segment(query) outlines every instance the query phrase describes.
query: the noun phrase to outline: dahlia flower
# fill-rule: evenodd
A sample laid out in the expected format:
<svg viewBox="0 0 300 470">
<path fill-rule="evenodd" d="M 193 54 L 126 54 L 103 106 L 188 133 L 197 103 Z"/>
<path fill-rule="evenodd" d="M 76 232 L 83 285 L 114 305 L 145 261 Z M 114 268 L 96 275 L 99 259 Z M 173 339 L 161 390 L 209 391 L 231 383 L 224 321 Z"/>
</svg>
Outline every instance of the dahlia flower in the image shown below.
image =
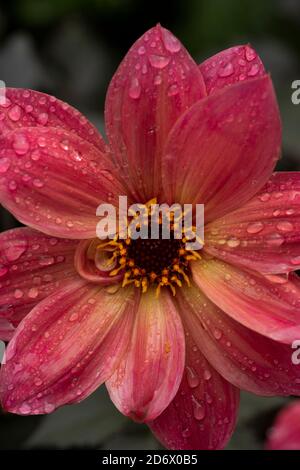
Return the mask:
<svg viewBox="0 0 300 470">
<path fill-rule="evenodd" d="M 0 201 L 25 227 L 3 232 L 0 241 L 1 310 L 0 323 L 1 338 L 9 342 L 0 375 L 0 396 L 4 410 L 22 415 L 49 413 L 61 405 L 80 402 L 104 382 L 113 402 L 121 412 L 133 419 L 147 424 L 164 446 L 173 449 L 219 449 L 225 446 L 234 429 L 238 410 L 240 389 L 266 396 L 300 394 L 300 371 L 291 361 L 291 343 L 300 336 L 300 281 L 293 271 L 300 268 L 300 173 L 272 173 L 280 154 L 281 128 L 279 113 L 271 79 L 257 54 L 249 45 L 233 47 L 217 54 L 198 66 L 179 41 L 167 30 L 158 25 L 144 34 L 130 49 L 109 85 L 105 106 L 106 141 L 86 118 L 73 108 L 54 97 L 31 90 L 7 89 L 6 102 L 0 106 Z M 203 250 L 189 254 L 178 240 L 149 240 L 144 244 L 134 240 L 101 241 L 96 237 L 97 207 L 102 203 L 118 204 L 118 195 L 126 195 L 130 203 L 146 203 L 154 199 L 160 203 L 205 204 L 205 237 Z"/>
<path fill-rule="evenodd" d="M 284 407 L 277 416 L 273 425 L 268 434 L 266 445 L 267 450 L 300 450 L 300 405 L 299 400 L 297 400 Z"/>
</svg>

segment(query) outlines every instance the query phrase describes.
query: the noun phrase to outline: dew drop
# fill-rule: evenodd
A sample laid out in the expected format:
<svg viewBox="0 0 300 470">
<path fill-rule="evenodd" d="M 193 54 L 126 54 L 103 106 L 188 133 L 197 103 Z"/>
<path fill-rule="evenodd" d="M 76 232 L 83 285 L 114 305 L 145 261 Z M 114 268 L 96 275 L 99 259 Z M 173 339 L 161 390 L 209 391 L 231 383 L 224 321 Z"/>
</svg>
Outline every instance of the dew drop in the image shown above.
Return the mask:
<svg viewBox="0 0 300 470">
<path fill-rule="evenodd" d="M 140 46 L 138 49 L 138 54 L 140 55 L 144 55 L 146 51 L 146 50 L 144 46 Z"/>
<path fill-rule="evenodd" d="M 220 340 L 222 337 L 222 332 L 221 330 L 216 328 L 213 333 L 213 334 L 215 338 L 215 339 Z"/>
<path fill-rule="evenodd" d="M 278 233 L 274 233 L 270 235 L 267 240 L 267 244 L 270 246 L 278 247 L 282 245 L 284 241 L 284 238 Z"/>
<path fill-rule="evenodd" d="M 203 376 L 206 381 L 210 380 L 212 376 L 211 372 L 207 369 L 205 370 L 204 371 Z"/>
<path fill-rule="evenodd" d="M 293 224 L 287 221 L 281 221 L 279 222 L 278 222 L 276 226 L 277 226 L 278 230 L 282 231 L 283 232 L 289 232 L 293 231 Z"/>
<path fill-rule="evenodd" d="M 34 299 L 38 296 L 38 289 L 34 287 L 30 289 L 28 293 L 28 297 Z"/>
<path fill-rule="evenodd" d="M 7 158 L 5 157 L 0 159 L 0 174 L 2 174 L 6 173 L 10 166 L 10 160 Z"/>
<path fill-rule="evenodd" d="M 19 133 L 14 136 L 13 147 L 14 150 L 16 154 L 20 156 L 25 155 L 28 151 L 29 147 L 29 143 L 25 135 L 21 133 Z"/>
<path fill-rule="evenodd" d="M 15 122 L 19 121 L 21 117 L 21 110 L 20 106 L 16 105 L 15 105 L 9 110 L 8 115 L 11 120 Z"/>
<path fill-rule="evenodd" d="M 246 229 L 247 232 L 251 234 L 255 234 L 258 233 L 263 230 L 264 226 L 265 225 L 261 222 L 259 222 L 249 223 Z"/>
<path fill-rule="evenodd" d="M 246 46 L 245 49 L 245 55 L 246 59 L 248 62 L 253 61 L 256 57 L 256 53 L 250 46 Z"/>
<path fill-rule="evenodd" d="M 129 96 L 133 99 L 137 99 L 140 97 L 141 93 L 141 86 L 139 81 L 136 77 L 132 79 L 131 84 L 129 90 Z"/>
<path fill-rule="evenodd" d="M 193 395 L 192 398 L 193 413 L 196 420 L 203 420 L 205 417 L 205 408 Z"/>
<path fill-rule="evenodd" d="M 258 64 L 253 64 L 247 74 L 248 76 L 253 77 L 257 75 L 259 71 L 259 67 Z"/>
<path fill-rule="evenodd" d="M 227 245 L 232 248 L 237 247 L 240 245 L 240 240 L 236 238 L 231 238 L 227 241 Z"/>
<path fill-rule="evenodd" d="M 40 113 L 37 119 L 38 123 L 43 126 L 47 124 L 49 118 L 48 114 L 44 112 L 45 113 Z"/>
<path fill-rule="evenodd" d="M 176 84 L 172 84 L 168 89 L 168 96 L 174 96 L 178 94 L 179 92 L 178 86 Z"/>
<path fill-rule="evenodd" d="M 218 72 L 219 77 L 227 77 L 233 74 L 234 71 L 232 63 L 229 62 L 229 63 L 219 69 Z"/>
<path fill-rule="evenodd" d="M 33 185 L 37 188 L 42 188 L 44 186 L 44 182 L 41 180 L 37 178 L 33 180 Z"/>
<path fill-rule="evenodd" d="M 19 299 L 23 297 L 23 295 L 24 295 L 22 290 L 18 289 L 17 288 L 14 292 L 14 297 L 17 299 Z"/>
<path fill-rule="evenodd" d="M 170 57 L 153 54 L 149 56 L 149 60 L 151 65 L 155 68 L 162 69 L 166 67 L 169 63 L 170 61 Z"/>
<path fill-rule="evenodd" d="M 199 377 L 192 367 L 186 367 L 187 380 L 190 387 L 192 388 L 196 388 L 199 384 L 200 382 Z"/>
<path fill-rule="evenodd" d="M 259 198 L 262 202 L 266 202 L 270 199 L 270 195 L 269 193 L 265 193 L 261 195 L 260 194 Z"/>
</svg>

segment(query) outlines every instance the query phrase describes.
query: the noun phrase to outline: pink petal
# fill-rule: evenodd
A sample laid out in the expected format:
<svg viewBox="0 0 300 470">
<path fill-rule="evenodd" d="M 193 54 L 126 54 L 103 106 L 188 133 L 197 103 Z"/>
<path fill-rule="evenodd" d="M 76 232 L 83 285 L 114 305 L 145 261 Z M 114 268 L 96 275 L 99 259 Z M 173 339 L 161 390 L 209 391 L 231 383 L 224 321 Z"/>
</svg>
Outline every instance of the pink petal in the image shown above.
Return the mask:
<svg viewBox="0 0 300 470">
<path fill-rule="evenodd" d="M 241 208 L 207 225 L 205 229 L 205 250 L 212 255 L 234 264 L 254 269 L 266 273 L 279 273 L 292 271 L 300 268 L 300 173 L 275 173 L 259 193 Z"/>
<path fill-rule="evenodd" d="M 272 339 L 285 343 L 290 344 L 295 340 L 300 338 L 300 284 L 294 280 L 293 276 L 288 277 L 277 275 L 264 276 L 256 272 L 245 271 L 215 259 L 194 263 L 192 268 L 194 281 L 203 291 L 212 302 L 238 322 L 255 331 Z"/>
<path fill-rule="evenodd" d="M 205 216 L 206 222 L 214 219 L 238 207 L 252 197 L 268 179 L 279 155 L 281 139 L 280 121 L 278 109 L 271 80 L 267 75 L 260 78 L 226 88 L 198 102 L 179 119 L 171 131 L 165 151 L 163 166 L 163 182 L 170 201 L 205 204 Z"/>
<path fill-rule="evenodd" d="M 300 450 L 300 401 L 298 400 L 291 403 L 280 411 L 280 412 L 276 418 L 275 422 L 269 433 L 266 445 L 267 450 Z"/>
<path fill-rule="evenodd" d="M 14 333 L 15 329 L 11 322 L 4 318 L 0 318 L 0 340 L 5 341 L 10 341 Z"/>
<path fill-rule="evenodd" d="M 250 45 L 240 45 L 222 51 L 209 58 L 199 65 L 200 70 L 204 79 L 208 95 L 218 90 L 236 83 L 240 81 L 249 80 L 264 75 L 265 73 L 264 67 L 259 57 Z"/>
<path fill-rule="evenodd" d="M 157 300 L 152 292 L 149 293 L 142 295 L 140 305 L 137 313 L 130 347 L 119 367 L 107 383 L 108 391 L 113 402 L 122 413 L 138 421 L 149 421 L 157 417 L 168 405 L 174 397 L 180 384 L 184 367 L 184 335 L 180 319 L 172 300 L 168 292 L 162 292 Z"/>
<path fill-rule="evenodd" d="M 147 32 L 134 44 L 119 67 L 110 84 L 106 100 L 106 131 L 117 162 L 120 166 L 125 180 L 128 186 L 133 186 L 139 201 L 144 202 L 158 195 L 161 188 L 160 176 L 161 153 L 168 134 L 171 128 L 180 115 L 194 103 L 206 95 L 204 82 L 198 67 L 180 42 L 167 30 L 158 25 Z"/>
<path fill-rule="evenodd" d="M 16 216 L 21 222 L 51 235 L 70 238 L 90 238 L 96 236 L 96 226 L 100 219 L 96 217 L 96 210 L 99 204 L 108 201 L 114 205 L 118 202 L 116 194 L 126 194 L 116 178 L 110 159 L 89 143 L 81 139 L 77 135 L 55 128 L 30 127 L 14 131 L 5 135 L 3 146 L 0 150 L 0 196 L 2 204 Z"/>
<path fill-rule="evenodd" d="M 214 304 L 196 287 L 192 286 L 188 289 L 182 289 L 178 297 L 183 322 L 186 327 L 193 331 L 196 345 L 202 352 L 213 367 L 227 380 L 240 389 L 260 395 L 268 396 L 285 395 L 300 395 L 300 370 L 299 365 L 293 365 L 292 356 L 295 351 L 291 346 L 279 343 L 257 333 L 245 327 L 231 318 Z"/>
<path fill-rule="evenodd" d="M 39 302 L 63 285 L 70 278 L 77 279 L 78 275 L 74 268 L 74 255 L 78 241 L 49 237 L 41 233 L 28 228 L 18 228 L 0 233 L 0 279 L 1 283 L 0 298 L 0 317 L 9 319 L 15 327 L 29 311 Z"/>
<path fill-rule="evenodd" d="M 0 378 L 0 392 L 3 408 L 11 412 L 22 414 L 40 414 L 52 412 L 56 408 L 67 403 L 79 402 L 91 393 L 112 374 L 128 345 L 136 307 L 135 302 L 136 290 L 121 289 L 113 294 L 105 289 L 93 286 L 82 281 L 68 283 L 61 289 L 37 305 L 20 324 L 6 351 L 5 364 L 1 369 Z"/>
<path fill-rule="evenodd" d="M 31 90 L 23 89 L 5 88 L 6 99 L 4 104 L 0 104 L 0 143 L 3 135 L 10 131 L 26 127 L 40 126 L 55 127 L 74 133 L 81 138 L 91 143 L 103 153 L 106 153 L 106 144 L 97 129 L 76 109 L 52 96 Z"/>
<path fill-rule="evenodd" d="M 185 372 L 178 393 L 165 411 L 155 420 L 148 424 L 155 435 L 166 448 L 177 450 L 220 449 L 224 448 L 231 436 L 235 426 L 239 402 L 239 390 L 225 380 L 211 367 L 195 344 L 194 334 L 197 330 L 187 331 L 186 362 Z"/>
</svg>

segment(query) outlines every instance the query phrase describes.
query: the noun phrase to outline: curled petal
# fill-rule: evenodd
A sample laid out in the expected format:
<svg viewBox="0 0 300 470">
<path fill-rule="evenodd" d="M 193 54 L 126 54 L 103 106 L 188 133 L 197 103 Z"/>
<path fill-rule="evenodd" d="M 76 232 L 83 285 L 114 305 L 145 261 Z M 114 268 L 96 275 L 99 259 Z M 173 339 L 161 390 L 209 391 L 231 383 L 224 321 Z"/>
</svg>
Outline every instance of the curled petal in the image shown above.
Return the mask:
<svg viewBox="0 0 300 470">
<path fill-rule="evenodd" d="M 234 319 L 249 328 L 274 340 L 289 344 L 300 337 L 300 290 L 299 281 L 292 276 L 288 277 L 277 275 L 264 276 L 256 272 L 245 271 L 220 261 L 214 259 L 195 263 L 192 268 L 194 281 L 203 291 L 210 300 Z"/>
<path fill-rule="evenodd" d="M 291 403 L 281 410 L 276 418 L 274 423 L 270 431 L 267 439 L 266 448 L 268 450 L 299 450 L 300 446 L 300 404 L 299 400 Z"/>
<path fill-rule="evenodd" d="M 239 402 L 239 390 L 221 377 L 212 367 L 195 345 L 194 336 L 197 330 L 187 331 L 186 342 L 186 366 L 181 384 L 176 396 L 166 410 L 152 422 L 148 424 L 155 435 L 166 448 L 177 450 L 195 450 L 220 449 L 224 448 L 231 436 L 235 426 Z"/>
<path fill-rule="evenodd" d="M 40 414 L 49 413 L 63 404 L 79 402 L 91 393 L 112 374 L 128 345 L 135 309 L 134 292 L 121 289 L 112 295 L 104 288 L 95 287 L 82 281 L 72 281 L 40 303 L 30 312 L 18 327 L 6 350 L 5 360 L 0 373 L 0 391 L 2 406 L 8 411 L 19 414 Z"/>
<path fill-rule="evenodd" d="M 57 128 L 51 128 L 27 127 L 6 134 L 3 145 L 0 150 L 0 193 L 1 203 L 17 217 L 21 222 L 51 235 L 70 238 L 95 238 L 97 221 L 96 210 L 99 204 L 108 201 L 113 204 L 117 205 L 117 194 L 125 194 L 115 175 L 111 162 L 107 156 L 101 153 L 91 144 L 81 139 L 76 135 Z"/>
<path fill-rule="evenodd" d="M 299 354 L 291 346 L 274 341 L 249 329 L 232 319 L 207 298 L 197 287 L 193 286 L 188 289 L 181 289 L 178 298 L 184 326 L 194 332 L 195 343 L 205 356 L 209 363 L 228 381 L 240 389 L 263 396 L 294 395 L 300 395 L 300 369 L 293 359 L 293 355 Z"/>
<path fill-rule="evenodd" d="M 91 282 L 106 285 L 115 284 L 121 281 L 124 275 L 122 274 L 111 277 L 109 274 L 110 270 L 114 269 L 116 263 L 113 259 L 111 262 L 112 255 L 111 251 L 105 251 L 103 250 L 99 253 L 105 253 L 106 258 L 103 260 L 97 252 L 97 246 L 101 240 L 96 239 L 94 240 L 82 240 L 78 245 L 75 256 L 75 267 L 79 274 L 85 279 Z"/>
<path fill-rule="evenodd" d="M 207 225 L 205 229 L 205 250 L 212 255 L 234 264 L 247 267 L 265 273 L 282 273 L 300 269 L 300 172 L 289 172 L 287 173 L 274 173 L 271 178 L 258 194 L 239 209 Z"/>
<path fill-rule="evenodd" d="M 207 95 L 211 94 L 222 88 L 235 84 L 235 83 L 256 78 L 265 74 L 264 67 L 260 58 L 250 45 L 240 45 L 222 51 L 212 56 L 199 65 L 199 67 L 206 85 Z"/>
<path fill-rule="evenodd" d="M 175 395 L 181 382 L 184 365 L 184 334 L 179 316 L 168 292 L 162 292 L 157 300 L 152 291 L 142 296 L 136 317 L 130 346 L 127 353 L 112 377 L 107 382 L 108 391 L 113 402 L 122 413 L 138 421 L 147 421 L 155 419 L 168 405 Z"/>
<path fill-rule="evenodd" d="M 0 280 L 1 284 L 0 295 L 0 317 L 8 320 L 16 327 L 26 314 L 39 302 L 61 286 L 69 279 L 79 277 L 74 268 L 74 255 L 78 241 L 50 237 L 34 230 L 24 227 L 7 231 L 0 234 Z"/>
<path fill-rule="evenodd" d="M 170 200 L 186 203 L 205 203 L 205 216 L 206 222 L 213 220 L 238 207 L 252 197 L 265 183 L 269 177 L 279 156 L 281 140 L 281 128 L 278 109 L 272 83 L 268 75 L 259 78 L 225 88 L 201 100 L 189 109 L 177 122 L 171 132 L 165 149 L 162 170 L 164 186 Z"/>
<path fill-rule="evenodd" d="M 133 45 L 119 67 L 110 84 L 107 95 L 105 108 L 106 130 L 110 144 L 125 181 L 129 190 L 134 191 L 138 200 L 145 201 L 159 195 L 161 188 L 160 174 L 161 160 L 161 155 L 168 133 L 179 116 L 195 102 L 206 95 L 205 86 L 198 67 L 180 42 L 167 30 L 158 25 L 147 32 Z"/>
<path fill-rule="evenodd" d="M 26 89 L 5 88 L 5 102 L 0 104 L 0 144 L 2 141 L 3 137 L 7 132 L 25 127 L 31 127 L 35 126 L 42 127 L 56 127 L 75 134 L 92 144 L 103 153 L 106 153 L 106 146 L 105 142 L 98 131 L 78 110 L 54 97 L 44 93 Z"/>
</svg>

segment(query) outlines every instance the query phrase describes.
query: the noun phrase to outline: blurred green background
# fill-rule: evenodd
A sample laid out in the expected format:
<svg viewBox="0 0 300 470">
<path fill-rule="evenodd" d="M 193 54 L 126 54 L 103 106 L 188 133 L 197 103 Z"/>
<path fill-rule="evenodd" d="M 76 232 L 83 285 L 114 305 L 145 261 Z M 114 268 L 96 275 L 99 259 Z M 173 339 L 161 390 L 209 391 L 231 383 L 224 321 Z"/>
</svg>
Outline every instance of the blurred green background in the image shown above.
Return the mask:
<svg viewBox="0 0 300 470">
<path fill-rule="evenodd" d="M 291 103 L 291 83 L 300 78 L 300 0 L 175 0 L 171 2 L 128 0 L 6 0 L 0 0 L 0 79 L 5 81 L 7 86 L 31 88 L 53 94 L 78 108 L 90 118 L 99 129 L 103 129 L 103 104 L 108 83 L 118 64 L 132 43 L 149 28 L 159 22 L 176 34 L 198 62 L 219 51 L 236 44 L 250 42 L 259 53 L 272 76 L 278 96 L 283 122 L 283 159 L 279 165 L 280 170 L 300 170 L 300 107 Z M 43 417 L 21 417 L 0 413 L 0 449 L 23 448 L 43 448 L 158 449 L 159 445 L 144 426 L 133 423 L 121 416 L 114 408 L 103 388 L 81 404 L 71 407 L 64 407 L 51 415 Z M 266 432 L 279 408 L 290 399 L 279 398 L 267 399 L 243 394 L 238 428 L 228 448 L 235 449 L 259 449 L 263 447 Z M 11 215 L 0 208 L 0 231 L 19 225 Z"/>
</svg>

